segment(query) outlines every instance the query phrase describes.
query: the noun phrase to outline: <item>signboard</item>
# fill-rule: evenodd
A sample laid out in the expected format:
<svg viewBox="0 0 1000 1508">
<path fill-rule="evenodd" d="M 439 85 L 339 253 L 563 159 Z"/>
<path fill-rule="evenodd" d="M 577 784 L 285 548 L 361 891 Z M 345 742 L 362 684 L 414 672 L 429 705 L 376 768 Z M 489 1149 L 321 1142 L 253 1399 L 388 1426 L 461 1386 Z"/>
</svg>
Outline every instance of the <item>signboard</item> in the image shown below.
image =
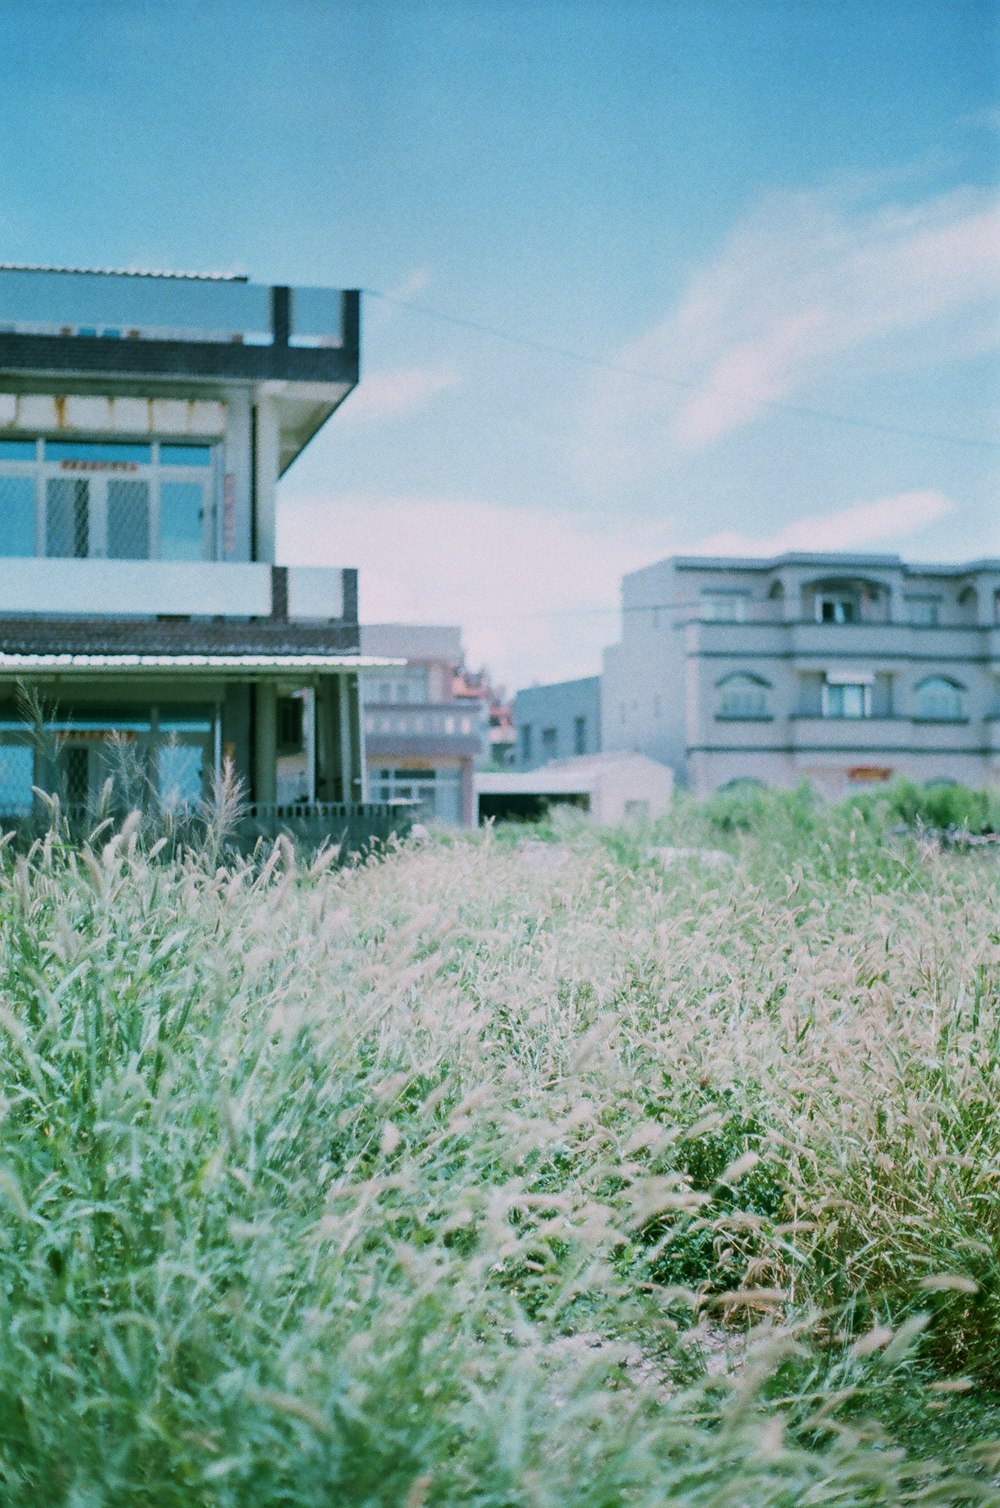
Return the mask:
<svg viewBox="0 0 1000 1508">
<path fill-rule="evenodd" d="M 885 782 L 891 779 L 893 772 L 891 768 L 878 766 L 861 765 L 848 769 L 848 777 L 852 782 L 863 783 Z"/>
</svg>

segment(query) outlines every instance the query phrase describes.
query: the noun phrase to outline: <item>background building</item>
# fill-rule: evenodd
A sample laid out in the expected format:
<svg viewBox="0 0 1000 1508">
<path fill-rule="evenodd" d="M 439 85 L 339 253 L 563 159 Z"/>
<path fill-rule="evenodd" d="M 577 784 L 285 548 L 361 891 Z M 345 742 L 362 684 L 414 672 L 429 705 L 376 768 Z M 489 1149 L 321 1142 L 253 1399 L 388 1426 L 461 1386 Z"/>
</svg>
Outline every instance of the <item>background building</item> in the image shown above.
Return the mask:
<svg viewBox="0 0 1000 1508">
<path fill-rule="evenodd" d="M 679 778 L 700 792 L 750 778 L 771 785 L 793 785 L 805 777 L 830 794 L 840 794 L 853 784 L 902 776 L 918 781 L 953 780 L 980 787 L 1000 777 L 1000 560 L 983 560 L 961 565 L 907 565 L 897 556 L 787 554 L 770 560 L 675 557 L 624 577 L 622 641 L 606 651 L 602 695 L 602 747 L 642 751 L 671 766 Z"/>
<path fill-rule="evenodd" d="M 459 673 L 462 662 L 461 630 L 456 627 L 395 624 L 380 624 L 361 627 L 361 646 L 365 656 L 396 658 L 404 663 L 365 672 L 363 679 L 364 721 L 369 790 L 373 801 L 403 800 L 420 802 L 423 818 L 454 826 L 472 826 L 476 820 L 473 771 L 489 752 L 489 697 L 454 693 L 465 689 Z"/>
<path fill-rule="evenodd" d="M 299 795 L 310 802 L 358 802 L 365 793 L 358 687 L 359 649 L 356 572 L 275 565 L 275 484 L 359 380 L 359 296 L 338 290 L 260 286 L 239 278 L 0 268 L 0 812 L 10 815 L 32 808 L 32 784 L 59 790 L 72 806 L 92 802 L 124 746 L 144 780 L 167 801 L 190 803 L 200 798 L 228 755 L 256 804 L 277 802 L 280 739 L 299 738 L 303 775 Z M 16 693 L 20 684 L 33 692 L 43 727 L 36 729 Z"/>
<path fill-rule="evenodd" d="M 533 770 L 552 760 L 597 753 L 601 749 L 600 677 L 596 676 L 530 687 L 517 693 L 514 702 L 514 768 L 521 771 Z"/>
</svg>

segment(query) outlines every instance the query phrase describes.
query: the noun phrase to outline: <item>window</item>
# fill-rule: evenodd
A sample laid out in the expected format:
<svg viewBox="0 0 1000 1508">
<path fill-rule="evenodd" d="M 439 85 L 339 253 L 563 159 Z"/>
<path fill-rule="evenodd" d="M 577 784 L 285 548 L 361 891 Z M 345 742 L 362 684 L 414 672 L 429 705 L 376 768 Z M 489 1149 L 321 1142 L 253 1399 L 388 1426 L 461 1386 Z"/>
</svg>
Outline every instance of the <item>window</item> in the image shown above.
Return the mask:
<svg viewBox="0 0 1000 1508">
<path fill-rule="evenodd" d="M 703 621 L 720 622 L 746 622 L 748 594 L 733 591 L 723 592 L 703 591 L 701 595 L 701 617 Z"/>
<path fill-rule="evenodd" d="M 871 716 L 871 681 L 840 679 L 833 680 L 828 678 L 822 687 L 822 715 L 827 718 L 861 719 Z"/>
<path fill-rule="evenodd" d="M 816 620 L 821 623 L 846 624 L 857 622 L 859 617 L 857 600 L 853 595 L 822 592 L 816 595 Z"/>
<path fill-rule="evenodd" d="M 415 803 L 422 818 L 437 821 L 447 825 L 457 825 L 461 822 L 462 806 L 461 774 L 459 770 L 427 768 L 379 768 L 371 770 L 369 779 L 371 799 L 380 802 L 402 801 Z"/>
<path fill-rule="evenodd" d="M 541 750 L 544 757 L 553 758 L 558 752 L 558 736 L 556 727 L 547 727 L 542 729 L 541 738 Z"/>
<path fill-rule="evenodd" d="M 759 677 L 749 673 L 733 673 L 717 684 L 720 692 L 719 716 L 724 718 L 743 719 L 762 719 L 769 716 L 768 699 L 769 683 Z"/>
<path fill-rule="evenodd" d="M 587 720 L 585 716 L 575 716 L 573 726 L 573 746 L 575 755 L 583 755 L 586 751 L 586 728 Z"/>
<path fill-rule="evenodd" d="M 520 730 L 521 742 L 521 757 L 522 763 L 527 764 L 531 762 L 533 754 L 532 726 L 529 724 L 524 724 Z"/>
<path fill-rule="evenodd" d="M 302 748 L 304 723 L 304 704 L 300 697 L 279 697 L 277 701 L 277 747 L 280 752 L 297 752 Z"/>
<path fill-rule="evenodd" d="M 916 717 L 923 719 L 940 721 L 959 720 L 963 719 L 963 702 L 962 695 L 965 688 L 958 683 L 943 677 L 930 677 L 919 683 L 915 689 L 916 699 Z"/>
<path fill-rule="evenodd" d="M 3 741 L 0 745 L 0 813 L 5 816 L 20 815 L 31 811 L 34 799 L 32 788 L 35 780 L 34 765 L 34 752 L 30 745 Z"/>
<path fill-rule="evenodd" d="M 924 597 L 917 596 L 906 599 L 909 622 L 915 626 L 936 626 L 939 622 L 940 599 L 935 597 Z"/>
<path fill-rule="evenodd" d="M 426 705 L 428 701 L 428 679 L 426 669 L 418 668 L 408 668 L 404 671 L 386 672 L 367 672 L 364 678 L 364 701 L 370 705 Z"/>
<path fill-rule="evenodd" d="M 76 440 L 1 440 L 0 445 L 0 555 L 34 555 L 37 547 L 50 558 L 79 558 L 199 560 L 213 557 L 215 450 L 208 444 L 135 443 Z"/>
</svg>

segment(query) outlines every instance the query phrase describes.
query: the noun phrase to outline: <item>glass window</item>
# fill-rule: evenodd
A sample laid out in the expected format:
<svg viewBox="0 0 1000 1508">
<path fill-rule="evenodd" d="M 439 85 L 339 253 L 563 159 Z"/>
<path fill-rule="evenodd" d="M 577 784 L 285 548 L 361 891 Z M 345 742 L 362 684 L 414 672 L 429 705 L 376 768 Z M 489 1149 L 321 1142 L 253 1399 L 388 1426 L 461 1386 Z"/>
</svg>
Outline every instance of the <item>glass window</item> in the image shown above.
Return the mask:
<svg viewBox="0 0 1000 1508">
<path fill-rule="evenodd" d="M 557 730 L 553 727 L 542 728 L 541 737 L 541 743 L 542 753 L 548 757 L 552 757 L 557 753 L 558 741 Z"/>
<path fill-rule="evenodd" d="M 113 462 L 149 465 L 152 459 L 152 447 L 148 444 L 136 444 L 112 442 L 70 441 L 46 441 L 44 445 L 44 457 L 46 461 Z"/>
<path fill-rule="evenodd" d="M 768 687 L 764 682 L 749 674 L 735 674 L 726 678 L 720 685 L 720 716 L 724 717 L 754 719 L 766 717 L 768 713 L 767 695 Z"/>
<path fill-rule="evenodd" d="M 914 597 L 907 599 L 908 615 L 911 624 L 917 626 L 936 626 L 939 621 L 939 599 L 928 597 Z"/>
<path fill-rule="evenodd" d="M 32 556 L 35 552 L 35 479 L 33 475 L 21 476 L 0 476 L 0 556 Z"/>
<path fill-rule="evenodd" d="M 521 754 L 522 762 L 527 763 L 533 758 L 532 745 L 532 727 L 529 723 L 521 727 Z"/>
<path fill-rule="evenodd" d="M 107 554 L 108 558 L 139 560 L 149 558 L 149 485 L 144 481 L 113 478 L 107 482 Z"/>
<path fill-rule="evenodd" d="M 81 478 L 50 478 L 46 484 L 46 555 L 50 557 L 86 557 L 89 553 L 89 481 Z"/>
<path fill-rule="evenodd" d="M 34 765 L 34 755 L 31 747 L 23 744 L 2 743 L 0 747 L 0 813 L 7 815 L 16 815 L 30 812 L 33 803 Z"/>
<path fill-rule="evenodd" d="M 202 799 L 203 785 L 204 752 L 202 746 L 169 741 L 160 746 L 158 756 L 160 798 L 166 807 L 193 806 Z"/>
<path fill-rule="evenodd" d="M 212 447 L 208 445 L 189 445 L 161 443 L 159 448 L 160 464 L 164 466 L 210 466 L 212 458 Z"/>
<path fill-rule="evenodd" d="M 916 688 L 916 715 L 921 718 L 937 720 L 954 720 L 963 718 L 962 686 L 943 677 L 932 677 L 922 682 Z"/>
<path fill-rule="evenodd" d="M 719 593 L 707 591 L 701 594 L 701 616 L 704 621 L 725 622 L 745 622 L 747 615 L 747 595 L 742 593 Z"/>
<path fill-rule="evenodd" d="M 163 481 L 160 490 L 160 557 L 169 560 L 198 560 L 203 558 L 203 503 L 204 491 L 201 483 Z"/>
<path fill-rule="evenodd" d="M 0 555 L 32 555 L 40 529 L 44 554 L 53 557 L 105 557 L 113 559 L 148 559 L 156 555 L 177 560 L 211 558 L 211 527 L 214 478 L 212 445 L 160 445 L 62 439 L 42 442 L 0 439 Z M 161 452 L 174 470 L 159 465 Z M 41 502 L 42 520 L 36 517 Z"/>
<path fill-rule="evenodd" d="M 816 611 L 817 621 L 824 623 L 846 624 L 858 621 L 858 603 L 852 596 L 819 594 L 816 600 Z"/>
<path fill-rule="evenodd" d="M 850 683 L 823 684 L 823 716 L 831 718 L 859 719 L 870 716 L 871 702 L 871 687 L 866 683 Z"/>
<path fill-rule="evenodd" d="M 585 716 L 578 716 L 574 718 L 574 753 L 577 755 L 583 755 L 586 751 L 586 723 L 587 721 Z"/>
</svg>

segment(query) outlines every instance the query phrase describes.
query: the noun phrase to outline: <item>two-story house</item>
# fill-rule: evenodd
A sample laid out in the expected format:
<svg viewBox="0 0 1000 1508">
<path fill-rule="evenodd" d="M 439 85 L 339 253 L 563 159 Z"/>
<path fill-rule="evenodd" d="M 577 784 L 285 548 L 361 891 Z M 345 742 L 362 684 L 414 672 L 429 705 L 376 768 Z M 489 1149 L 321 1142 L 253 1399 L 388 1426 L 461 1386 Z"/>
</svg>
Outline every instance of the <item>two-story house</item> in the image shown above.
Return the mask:
<svg viewBox="0 0 1000 1508">
<path fill-rule="evenodd" d="M 356 573 L 351 569 L 283 567 L 275 564 L 275 494 L 279 478 L 359 381 L 359 294 L 351 291 L 258 285 L 241 278 L 1 267 L 0 272 L 0 815 L 30 811 L 33 785 L 59 791 L 72 806 L 92 802 L 123 744 L 165 802 L 194 802 L 228 758 L 260 809 L 276 802 L 282 726 L 298 707 L 308 802 L 357 803 L 365 794 Z"/>
<path fill-rule="evenodd" d="M 372 800 L 416 802 L 423 818 L 451 826 L 474 826 L 476 822 L 474 770 L 488 752 L 490 703 L 486 698 L 455 694 L 462 687 L 456 673 L 463 660 L 460 628 L 447 626 L 394 624 L 365 625 L 361 629 L 361 650 L 368 657 L 400 660 L 396 665 L 365 671 L 362 680 L 368 782 Z"/>
<path fill-rule="evenodd" d="M 630 574 L 622 582 L 622 641 L 606 651 L 601 695 L 603 748 L 639 750 L 671 766 L 679 778 L 697 791 L 711 791 L 739 779 L 786 786 L 807 778 L 829 794 L 841 794 L 853 784 L 902 776 L 921 782 L 951 780 L 982 787 L 1000 779 L 1000 559 L 949 565 L 911 565 L 892 555 L 788 554 L 773 559 L 671 558 Z"/>
</svg>

